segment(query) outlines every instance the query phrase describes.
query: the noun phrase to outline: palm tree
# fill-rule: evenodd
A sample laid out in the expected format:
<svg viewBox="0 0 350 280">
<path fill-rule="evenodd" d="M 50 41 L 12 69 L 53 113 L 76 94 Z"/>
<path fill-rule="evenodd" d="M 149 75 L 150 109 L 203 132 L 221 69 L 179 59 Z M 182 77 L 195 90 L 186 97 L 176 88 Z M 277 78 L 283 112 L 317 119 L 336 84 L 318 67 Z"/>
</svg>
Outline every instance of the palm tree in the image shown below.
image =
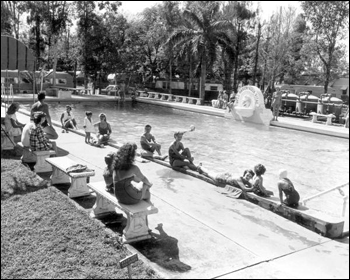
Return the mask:
<svg viewBox="0 0 350 280">
<path fill-rule="evenodd" d="M 197 55 L 199 59 L 201 72 L 200 79 L 200 90 L 199 97 L 204 100 L 205 96 L 205 86 L 207 67 L 211 67 L 216 59 L 216 49 L 219 38 L 227 38 L 225 31 L 226 28 L 219 19 L 220 13 L 219 14 L 220 3 L 217 1 L 194 1 L 189 4 L 187 9 L 183 13 L 183 17 L 189 24 L 184 25 L 174 31 L 166 43 L 171 44 L 176 47 L 185 45 L 191 48 L 192 53 Z"/>
</svg>

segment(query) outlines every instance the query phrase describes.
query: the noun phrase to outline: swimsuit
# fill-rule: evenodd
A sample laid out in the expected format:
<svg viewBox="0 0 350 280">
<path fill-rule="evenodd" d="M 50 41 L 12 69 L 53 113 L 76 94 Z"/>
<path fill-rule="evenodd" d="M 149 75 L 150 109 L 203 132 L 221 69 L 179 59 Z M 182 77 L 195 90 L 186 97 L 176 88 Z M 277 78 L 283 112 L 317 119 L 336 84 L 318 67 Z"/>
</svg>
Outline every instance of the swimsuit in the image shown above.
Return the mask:
<svg viewBox="0 0 350 280">
<path fill-rule="evenodd" d="M 131 176 L 118 181 L 114 184 L 114 191 L 116 198 L 117 198 L 119 203 L 130 205 L 131 204 L 136 204 L 142 200 L 143 196 L 142 188 L 141 190 L 134 186 L 132 182 L 134 178 L 134 175 Z M 117 171 L 118 176 L 119 178 L 119 171 Z"/>
</svg>

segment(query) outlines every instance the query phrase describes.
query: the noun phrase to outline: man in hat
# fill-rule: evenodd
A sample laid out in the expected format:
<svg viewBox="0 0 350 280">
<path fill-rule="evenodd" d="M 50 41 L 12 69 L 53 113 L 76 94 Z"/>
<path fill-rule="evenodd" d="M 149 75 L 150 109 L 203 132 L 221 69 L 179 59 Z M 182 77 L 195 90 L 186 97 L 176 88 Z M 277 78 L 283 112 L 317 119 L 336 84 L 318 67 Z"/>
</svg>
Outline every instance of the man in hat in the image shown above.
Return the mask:
<svg viewBox="0 0 350 280">
<path fill-rule="evenodd" d="M 48 105 L 44 102 L 45 98 L 45 92 L 40 92 L 38 95 L 38 101 L 32 105 L 31 110 L 31 121 L 33 121 L 33 116 L 35 112 L 44 112 L 46 115 L 46 121 L 42 125 L 45 136 L 49 139 L 50 139 L 54 140 L 58 138 L 58 135 L 52 125 L 51 118 L 49 113 L 49 109 Z"/>
<path fill-rule="evenodd" d="M 77 124 L 73 114 L 71 111 L 72 111 L 72 109 L 70 105 L 66 105 L 66 111 L 62 113 L 61 118 L 61 122 L 63 130 L 62 129 L 63 134 L 64 132 L 68 132 L 68 128 L 77 129 Z"/>
</svg>

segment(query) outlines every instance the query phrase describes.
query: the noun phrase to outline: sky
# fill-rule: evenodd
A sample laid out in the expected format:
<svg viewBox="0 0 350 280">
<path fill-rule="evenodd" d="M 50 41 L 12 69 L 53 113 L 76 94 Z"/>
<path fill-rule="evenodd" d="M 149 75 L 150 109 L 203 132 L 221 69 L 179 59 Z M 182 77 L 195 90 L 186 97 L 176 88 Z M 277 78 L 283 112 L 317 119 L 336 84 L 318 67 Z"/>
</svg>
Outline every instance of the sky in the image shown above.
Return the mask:
<svg viewBox="0 0 350 280">
<path fill-rule="evenodd" d="M 267 18 L 275 11 L 281 6 L 284 7 L 292 6 L 297 8 L 297 11 L 301 12 L 300 2 L 298 1 L 253 1 L 255 5 L 259 2 L 263 12 L 262 15 L 263 18 Z M 120 7 L 120 11 L 122 11 L 126 14 L 131 16 L 141 12 L 146 8 L 162 2 L 163 1 L 120 1 L 122 2 L 122 6 Z"/>
</svg>

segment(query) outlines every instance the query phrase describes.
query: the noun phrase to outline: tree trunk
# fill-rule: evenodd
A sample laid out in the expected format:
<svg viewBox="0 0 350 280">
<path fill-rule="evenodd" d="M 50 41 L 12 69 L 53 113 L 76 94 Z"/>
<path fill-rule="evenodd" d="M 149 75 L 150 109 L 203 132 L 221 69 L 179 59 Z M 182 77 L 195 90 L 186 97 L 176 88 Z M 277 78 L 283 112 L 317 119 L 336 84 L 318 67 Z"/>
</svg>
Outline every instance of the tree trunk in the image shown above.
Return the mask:
<svg viewBox="0 0 350 280">
<path fill-rule="evenodd" d="M 200 86 L 200 90 L 199 97 L 203 99 L 203 103 L 204 102 L 205 96 L 205 91 L 206 73 L 206 63 L 205 59 L 206 59 L 205 55 L 202 56 L 201 71 Z"/>
<path fill-rule="evenodd" d="M 56 44 L 53 49 L 54 55 L 53 71 L 53 86 L 56 86 L 56 75 L 57 59 L 57 49 Z"/>
<path fill-rule="evenodd" d="M 192 56 L 190 52 L 190 49 L 188 53 L 189 57 L 189 63 L 190 63 L 189 67 L 190 65 L 189 70 L 189 96 L 188 94 L 189 98 L 191 96 L 192 84 Z"/>
<path fill-rule="evenodd" d="M 172 80 L 172 59 L 171 55 L 172 55 L 170 51 L 169 67 L 169 91 L 168 91 L 170 95 L 172 92 L 172 86 L 171 88 Z"/>
<path fill-rule="evenodd" d="M 253 85 L 255 86 L 257 70 L 258 63 L 259 51 L 258 53 L 259 48 L 259 45 L 261 33 L 261 25 L 259 21 L 258 28 L 257 43 L 256 48 L 255 63 L 254 67 L 253 80 Z"/>
<path fill-rule="evenodd" d="M 238 24 L 237 41 L 236 48 L 235 59 L 234 76 L 234 81 L 233 88 L 234 92 L 238 92 L 238 65 L 239 53 L 240 35 L 240 29 L 241 24 L 239 22 Z"/>
<path fill-rule="evenodd" d="M 73 83 L 75 89 L 77 86 L 76 70 L 77 66 L 77 61 L 76 60 L 74 64 L 74 68 L 73 72 L 74 70 L 73 75 Z"/>
</svg>

